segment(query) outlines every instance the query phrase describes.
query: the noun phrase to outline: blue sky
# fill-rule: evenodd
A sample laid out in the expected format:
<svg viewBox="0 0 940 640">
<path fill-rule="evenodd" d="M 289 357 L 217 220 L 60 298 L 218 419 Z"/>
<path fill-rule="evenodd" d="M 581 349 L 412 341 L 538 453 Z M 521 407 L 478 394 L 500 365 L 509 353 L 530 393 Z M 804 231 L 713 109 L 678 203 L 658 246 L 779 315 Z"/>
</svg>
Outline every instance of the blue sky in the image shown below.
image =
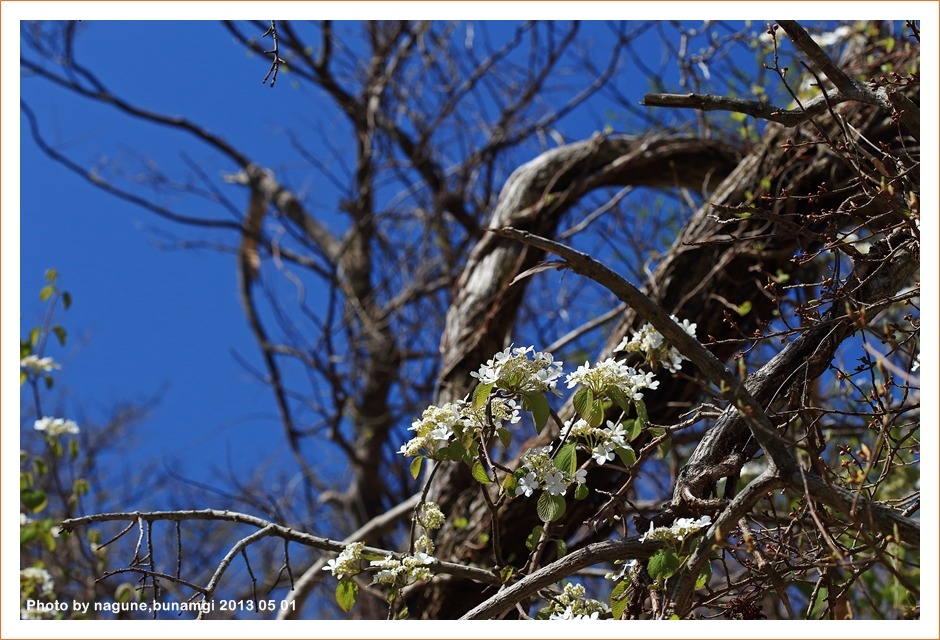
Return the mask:
<svg viewBox="0 0 940 640">
<path fill-rule="evenodd" d="M 159 220 L 150 213 L 101 192 L 42 155 L 24 129 L 19 147 L 20 194 L 19 265 L 9 263 L 12 210 L 4 198 L 4 307 L 19 306 L 19 334 L 40 322 L 45 307 L 37 300 L 45 269 L 55 267 L 73 298 L 73 308 L 56 319 L 69 330 L 69 343 L 63 350 L 52 343 L 48 353 L 63 364 L 55 394 L 45 396 L 46 409 L 93 424 L 105 420 L 118 402 L 142 401 L 163 390 L 151 418 L 137 426 L 125 455 L 112 457 L 115 468 L 130 468 L 155 459 L 186 475 L 207 481 L 230 463 L 248 474 L 263 461 L 286 455 L 287 448 L 270 390 L 237 365 L 233 352 L 260 368 L 257 348 L 247 326 L 238 299 L 234 257 L 209 250 L 171 249 L 172 238 L 192 237 L 192 230 Z M 312 122 L 309 92 L 292 90 L 288 75 L 281 75 L 274 90 L 260 85 L 268 63 L 249 56 L 218 23 L 178 22 L 168 25 L 126 22 L 92 25 L 81 41 L 81 59 L 124 95 L 163 113 L 180 113 L 218 132 L 259 162 L 278 167 L 291 155 L 285 137 L 276 135 L 282 122 Z M 71 97 L 40 80 L 24 80 L 20 88 L 41 119 L 44 136 L 85 161 L 104 153 L 117 162 L 126 162 L 137 148 L 168 166 L 180 167 L 179 151 L 197 149 L 192 159 L 214 173 L 224 167 L 214 152 L 176 132 L 137 123 L 102 106 Z M 4 95 L 4 192 L 8 189 L 10 117 L 24 123 L 7 91 Z M 9 425 L 10 371 L 9 310 L 4 312 L 4 424 Z M 924 331 L 923 350 L 926 355 L 936 350 L 929 331 Z M 923 382 L 928 389 L 936 368 L 923 365 Z M 601 122 L 585 121 L 579 135 L 590 135 Z M 227 194 L 237 203 L 243 202 L 245 192 L 234 189 Z M 9 76 L 10 64 L 4 49 L 4 76 Z M 935 226 L 935 221 L 924 221 L 928 237 Z M 924 299 L 925 319 L 934 301 Z M 15 300 L 13 282 L 20 287 L 20 303 Z"/>
<path fill-rule="evenodd" d="M 134 441 L 120 448 L 200 479 L 213 477 L 215 469 L 230 465 L 249 471 L 287 450 L 270 391 L 235 362 L 235 354 L 261 370 L 259 355 L 238 301 L 234 256 L 212 251 L 173 248 L 176 239 L 215 237 L 231 245 L 231 234 L 211 234 L 167 222 L 134 205 L 109 196 L 46 157 L 32 140 L 23 116 L 21 151 L 22 188 L 20 277 L 22 334 L 40 322 L 44 309 L 37 296 L 46 268 L 56 267 L 75 304 L 57 319 L 71 334 L 64 350 L 52 343 L 48 354 L 65 365 L 58 377 L 57 411 L 96 424 L 107 419 L 116 403 L 146 400 L 161 391 L 151 418 L 134 428 Z M 163 114 L 180 114 L 222 136 L 252 158 L 285 174 L 306 170 L 281 133 L 286 122 L 303 132 L 330 117 L 329 126 L 344 127 L 344 121 L 332 111 L 322 114 L 310 109 L 317 96 L 292 87 L 289 74 L 282 73 L 274 90 L 261 84 L 268 62 L 252 56 L 215 22 L 89 22 L 78 39 L 78 58 L 121 97 Z M 189 136 L 172 129 L 138 122 L 105 105 L 72 96 L 39 78 L 24 78 L 20 89 L 39 120 L 46 141 L 80 162 L 137 170 L 141 156 L 153 161 L 174 178 L 188 173 L 180 158 L 183 150 L 214 179 L 220 171 L 235 168 Z M 597 132 L 613 111 L 596 100 L 565 123 L 570 139 Z M 184 214 L 221 219 L 226 215 L 217 208 L 207 214 L 204 203 L 190 201 L 177 209 Z M 302 174 L 295 174 L 298 187 L 313 190 L 315 200 L 328 200 L 316 191 L 329 185 L 310 184 Z M 631 85 L 627 76 L 620 89 L 638 97 L 647 87 Z M 239 207 L 247 195 L 234 186 L 225 192 Z M 135 454 L 115 462 L 138 464 Z"/>
</svg>

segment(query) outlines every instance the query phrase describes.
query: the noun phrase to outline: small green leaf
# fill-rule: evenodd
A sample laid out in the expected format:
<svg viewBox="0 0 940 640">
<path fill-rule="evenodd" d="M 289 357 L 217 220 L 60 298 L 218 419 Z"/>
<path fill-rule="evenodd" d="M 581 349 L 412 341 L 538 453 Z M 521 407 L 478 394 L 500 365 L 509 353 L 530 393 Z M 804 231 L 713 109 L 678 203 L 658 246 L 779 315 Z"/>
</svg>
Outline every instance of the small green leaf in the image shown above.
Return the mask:
<svg viewBox="0 0 940 640">
<path fill-rule="evenodd" d="M 44 277 L 51 285 L 57 279 L 58 275 L 56 268 L 48 268 L 44 273 Z"/>
<path fill-rule="evenodd" d="M 65 329 L 62 326 L 56 325 L 51 328 L 51 330 L 57 338 L 61 346 L 65 346 L 66 342 L 66 338 L 67 334 Z"/>
<path fill-rule="evenodd" d="M 573 399 L 573 404 L 576 411 L 582 418 L 587 419 L 587 417 L 591 412 L 594 402 L 593 392 L 588 387 L 583 387 L 577 391 Z"/>
<path fill-rule="evenodd" d="M 410 465 L 410 472 L 413 478 L 417 479 L 420 474 L 421 469 L 424 458 L 419 456 L 413 459 Z"/>
<path fill-rule="evenodd" d="M 751 301 L 745 301 L 738 305 L 737 309 L 737 313 L 742 317 L 747 315 L 751 311 L 753 306 Z"/>
<path fill-rule="evenodd" d="M 633 419 L 626 420 L 622 422 L 627 434 L 625 439 L 629 442 L 632 441 L 642 433 L 642 426 L 639 420 Z"/>
<path fill-rule="evenodd" d="M 614 450 L 626 468 L 631 469 L 636 462 L 636 455 L 632 447 L 626 446 L 628 447 L 619 447 Z"/>
<path fill-rule="evenodd" d="M 134 596 L 134 586 L 130 583 L 120 583 L 115 590 L 114 598 L 116 602 L 122 603 L 131 601 Z"/>
<path fill-rule="evenodd" d="M 343 577 L 338 583 L 335 594 L 337 603 L 345 612 L 349 612 L 354 605 L 358 595 L 359 588 L 357 583 L 352 579 L 348 577 Z"/>
<path fill-rule="evenodd" d="M 515 568 L 510 565 L 506 565 L 499 570 L 498 576 L 503 584 L 508 583 L 514 573 Z"/>
<path fill-rule="evenodd" d="M 531 412 L 537 433 L 541 432 L 547 422 L 550 412 L 550 407 L 544 395 L 537 392 L 525 393 L 522 397 L 524 410 Z"/>
<path fill-rule="evenodd" d="M 563 496 L 559 495 L 552 495 L 545 491 L 540 495 L 537 505 L 537 512 L 540 518 L 544 522 L 551 522 L 559 519 L 564 515 L 566 508 L 566 503 Z"/>
<path fill-rule="evenodd" d="M 696 589 L 700 589 L 704 587 L 708 582 L 711 577 L 712 573 L 710 564 L 706 564 L 705 567 L 699 575 L 696 581 L 695 586 Z"/>
<path fill-rule="evenodd" d="M 567 555 L 567 543 L 563 540 L 560 539 L 555 541 L 556 542 L 557 558 L 560 559 Z"/>
<path fill-rule="evenodd" d="M 532 550 L 535 548 L 541 538 L 544 529 L 542 525 L 536 525 L 527 537 L 525 542 L 527 549 Z"/>
<path fill-rule="evenodd" d="M 20 500 L 24 507 L 33 512 L 39 512 L 47 505 L 47 497 L 44 491 L 33 489 L 25 489 L 21 491 L 21 496 Z"/>
<path fill-rule="evenodd" d="M 43 287 L 40 291 L 39 295 L 40 301 L 45 302 L 55 293 L 55 287 L 51 285 L 48 285 Z"/>
<path fill-rule="evenodd" d="M 675 574 L 679 567 L 679 559 L 674 550 L 670 549 L 661 549 L 651 557 L 648 562 L 647 569 L 650 576 L 657 582 L 661 583 Z"/>
<path fill-rule="evenodd" d="M 631 402 L 619 387 L 608 387 L 607 393 L 611 400 L 613 400 L 627 415 L 630 410 Z"/>
<path fill-rule="evenodd" d="M 471 468 L 471 474 L 474 479 L 481 484 L 485 485 L 491 483 L 492 479 L 483 465 L 478 461 L 475 460 Z"/>
<path fill-rule="evenodd" d="M 458 530 L 462 530 L 466 529 L 469 525 L 469 521 L 465 516 L 459 516 L 454 519 L 454 528 Z"/>
<path fill-rule="evenodd" d="M 644 429 L 649 422 L 649 417 L 645 403 L 642 399 L 638 399 L 634 401 L 637 412 L 637 422 L 640 426 L 640 429 Z"/>
<path fill-rule="evenodd" d="M 574 496 L 576 500 L 582 500 L 586 498 L 589 494 L 589 490 L 586 484 L 577 484 Z"/>
<path fill-rule="evenodd" d="M 610 601 L 610 605 L 613 619 L 617 620 L 621 619 L 629 601 L 628 596 L 628 588 L 630 584 L 630 580 L 622 580 L 611 590 Z"/>
<path fill-rule="evenodd" d="M 472 407 L 478 409 L 484 406 L 495 383 L 482 384 L 482 383 L 475 388 L 472 397 Z"/>
<path fill-rule="evenodd" d="M 504 448 L 508 449 L 511 444 L 512 438 L 511 432 L 505 427 L 501 427 L 496 430 L 499 439 Z"/>
<path fill-rule="evenodd" d="M 40 327 L 34 327 L 30 330 L 29 337 L 29 343 L 34 346 L 38 344 L 40 335 Z"/>
<path fill-rule="evenodd" d="M 64 290 L 61 297 L 63 303 L 63 307 L 66 311 L 71 307 L 72 302 L 72 298 L 70 293 Z"/>
<path fill-rule="evenodd" d="M 576 443 L 568 443 L 560 449 L 554 459 L 554 466 L 558 469 L 569 474 L 574 475 L 577 470 Z"/>
</svg>

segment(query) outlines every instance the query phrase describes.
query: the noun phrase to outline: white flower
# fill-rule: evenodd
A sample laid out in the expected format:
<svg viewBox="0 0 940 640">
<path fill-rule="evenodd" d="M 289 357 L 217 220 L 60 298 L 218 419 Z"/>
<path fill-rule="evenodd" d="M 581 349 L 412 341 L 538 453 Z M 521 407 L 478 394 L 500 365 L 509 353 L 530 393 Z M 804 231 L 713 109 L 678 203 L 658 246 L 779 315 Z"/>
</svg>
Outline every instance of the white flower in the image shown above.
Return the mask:
<svg viewBox="0 0 940 640">
<path fill-rule="evenodd" d="M 361 553 L 364 547 L 364 542 L 356 542 L 346 546 L 340 554 L 334 559 L 329 560 L 322 570 L 327 571 L 331 571 L 335 577 L 340 578 L 345 576 L 354 575 L 360 572 L 360 565 Z"/>
<path fill-rule="evenodd" d="M 530 497 L 535 490 L 539 489 L 539 485 L 536 474 L 533 472 L 529 472 L 524 476 L 519 478 L 515 491 L 517 496 L 523 494 L 527 497 Z"/>
<path fill-rule="evenodd" d="M 515 392 L 549 391 L 555 389 L 556 381 L 562 374 L 563 362 L 555 362 L 551 353 L 543 352 L 536 352 L 532 346 L 514 348 L 510 346 L 483 364 L 477 372 L 472 372 L 471 376 L 478 379 L 481 384 L 493 384 L 506 391 Z"/>
<path fill-rule="evenodd" d="M 579 484 L 586 484 L 586 479 L 587 471 L 584 469 L 579 469 L 575 474 L 574 481 Z"/>
<path fill-rule="evenodd" d="M 552 495 L 561 495 L 567 490 L 567 486 L 564 474 L 559 471 L 547 473 L 544 479 L 545 483 L 545 489 Z"/>
<path fill-rule="evenodd" d="M 59 418 L 44 417 L 34 422 L 34 429 L 38 431 L 45 432 L 51 436 L 58 436 L 64 434 L 76 434 L 81 432 L 75 421 Z"/>
<path fill-rule="evenodd" d="M 20 367 L 27 370 L 31 374 L 36 375 L 49 372 L 55 369 L 61 369 L 61 366 L 50 357 L 46 357 L 40 358 L 33 354 L 31 354 L 20 360 Z"/>
<path fill-rule="evenodd" d="M 25 526 L 31 522 L 32 522 L 32 519 L 27 516 L 26 514 L 22 513 L 20 513 L 20 527 Z"/>
<path fill-rule="evenodd" d="M 611 443 L 618 447 L 626 447 L 627 443 L 626 439 L 627 433 L 621 422 L 615 424 L 609 420 L 607 422 L 607 437 Z"/>
<path fill-rule="evenodd" d="M 601 442 L 596 445 L 591 454 L 597 464 L 602 466 L 605 462 L 614 460 L 615 455 L 614 451 L 615 447 L 613 443 L 609 442 Z"/>
<path fill-rule="evenodd" d="M 21 591 L 37 591 L 42 595 L 47 595 L 52 593 L 54 589 L 54 581 L 50 573 L 44 569 L 35 567 L 31 567 L 20 570 L 20 575 Z"/>
</svg>

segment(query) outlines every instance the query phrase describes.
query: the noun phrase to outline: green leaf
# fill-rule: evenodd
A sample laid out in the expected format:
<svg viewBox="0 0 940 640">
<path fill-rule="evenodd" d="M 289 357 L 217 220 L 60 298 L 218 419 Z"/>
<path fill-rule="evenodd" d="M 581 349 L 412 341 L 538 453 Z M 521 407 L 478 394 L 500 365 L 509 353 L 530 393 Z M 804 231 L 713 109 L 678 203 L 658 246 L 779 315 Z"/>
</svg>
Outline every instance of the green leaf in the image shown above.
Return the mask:
<svg viewBox="0 0 940 640">
<path fill-rule="evenodd" d="M 704 587 L 708 582 L 712 575 L 711 564 L 706 564 L 704 568 L 697 578 L 695 585 L 695 589 L 700 589 Z"/>
<path fill-rule="evenodd" d="M 70 292 L 64 291 L 61 296 L 63 304 L 63 309 L 68 310 L 71 306 L 72 302 L 72 298 Z"/>
<path fill-rule="evenodd" d="M 133 584 L 125 582 L 120 584 L 115 590 L 114 598 L 116 602 L 122 603 L 131 601 L 133 598 L 135 593 L 135 589 Z"/>
<path fill-rule="evenodd" d="M 491 483 L 492 479 L 483 465 L 478 460 L 473 463 L 471 470 L 471 474 L 474 479 L 481 484 L 485 485 Z"/>
<path fill-rule="evenodd" d="M 582 500 L 586 498 L 589 494 L 589 490 L 586 484 L 577 484 L 574 496 L 576 500 Z"/>
<path fill-rule="evenodd" d="M 649 422 L 649 417 L 645 403 L 641 398 L 634 401 L 637 412 L 637 422 L 642 430 Z"/>
<path fill-rule="evenodd" d="M 42 491 L 35 489 L 22 489 L 20 500 L 24 507 L 33 512 L 38 512 L 45 508 L 47 501 L 47 495 Z"/>
<path fill-rule="evenodd" d="M 620 388 L 615 386 L 608 388 L 607 393 L 611 400 L 612 400 L 627 414 L 629 414 L 631 403 L 630 401 Z"/>
<path fill-rule="evenodd" d="M 588 387 L 583 387 L 577 391 L 573 399 L 573 404 L 576 411 L 579 415 L 586 420 L 588 415 L 590 415 L 594 402 L 593 392 Z"/>
<path fill-rule="evenodd" d="M 495 383 L 482 384 L 482 383 L 475 388 L 472 397 L 472 407 L 478 409 L 484 406 Z"/>
<path fill-rule="evenodd" d="M 542 525 L 536 525 L 527 537 L 525 543 L 527 549 L 532 550 L 535 548 L 541 538 L 544 529 Z"/>
<path fill-rule="evenodd" d="M 57 279 L 58 275 L 56 268 L 48 268 L 44 273 L 44 277 L 51 285 Z"/>
<path fill-rule="evenodd" d="M 417 479 L 420 474 L 422 465 L 424 458 L 419 456 L 413 459 L 410 465 L 410 472 L 413 478 Z"/>
<path fill-rule="evenodd" d="M 642 433 L 642 426 L 639 420 L 633 419 L 624 421 L 622 423 L 627 433 L 626 438 L 628 442 L 632 441 Z"/>
<path fill-rule="evenodd" d="M 560 559 L 567 555 L 567 543 L 563 540 L 560 539 L 555 541 L 556 542 L 557 558 Z"/>
<path fill-rule="evenodd" d="M 40 301 L 45 302 L 55 293 L 55 287 L 51 285 L 48 285 L 43 287 L 40 291 L 39 295 Z"/>
<path fill-rule="evenodd" d="M 560 449 L 554 459 L 554 465 L 559 470 L 574 475 L 577 470 L 576 443 L 568 443 Z"/>
<path fill-rule="evenodd" d="M 628 447 L 619 447 L 614 450 L 626 468 L 631 469 L 636 462 L 636 455 L 632 447 L 626 446 Z"/>
<path fill-rule="evenodd" d="M 515 569 L 512 565 L 506 565 L 500 569 L 498 574 L 499 578 L 503 584 L 508 583 L 514 573 Z"/>
<path fill-rule="evenodd" d="M 65 329 L 62 326 L 56 325 L 51 328 L 51 330 L 56 336 L 61 346 L 65 346 L 66 342 L 66 338 L 67 334 Z"/>
<path fill-rule="evenodd" d="M 38 344 L 40 335 L 40 327 L 34 327 L 30 330 L 29 337 L 29 343 L 34 346 Z"/>
<path fill-rule="evenodd" d="M 496 430 L 499 439 L 504 448 L 508 449 L 511 444 L 512 438 L 511 432 L 505 427 L 501 427 Z"/>
<path fill-rule="evenodd" d="M 540 518 L 544 522 L 551 522 L 559 519 L 564 515 L 566 508 L 566 503 L 564 497 L 560 495 L 552 495 L 547 492 L 542 492 L 538 500 L 537 507 L 537 512 Z"/>
<path fill-rule="evenodd" d="M 622 580 L 611 590 L 610 603 L 613 619 L 617 620 L 621 619 L 629 601 L 628 596 L 628 588 L 630 584 L 630 580 Z"/>
<path fill-rule="evenodd" d="M 20 528 L 20 544 L 23 545 L 27 544 L 38 537 L 39 531 L 33 522 Z"/>
<path fill-rule="evenodd" d="M 354 605 L 358 595 L 359 588 L 357 583 L 352 579 L 348 577 L 343 577 L 338 583 L 335 594 L 337 603 L 345 612 L 349 612 Z"/>
<path fill-rule="evenodd" d="M 670 549 L 661 549 L 648 560 L 647 570 L 650 576 L 657 582 L 661 583 L 675 574 L 679 567 L 679 559 L 674 550 Z"/>
<path fill-rule="evenodd" d="M 537 392 L 531 392 L 522 395 L 523 407 L 524 410 L 531 412 L 537 433 L 541 432 L 547 422 L 550 412 L 550 407 L 544 395 Z"/>
<path fill-rule="evenodd" d="M 737 313 L 742 317 L 747 315 L 751 311 L 753 306 L 751 301 L 745 301 L 738 305 L 737 309 Z"/>
</svg>

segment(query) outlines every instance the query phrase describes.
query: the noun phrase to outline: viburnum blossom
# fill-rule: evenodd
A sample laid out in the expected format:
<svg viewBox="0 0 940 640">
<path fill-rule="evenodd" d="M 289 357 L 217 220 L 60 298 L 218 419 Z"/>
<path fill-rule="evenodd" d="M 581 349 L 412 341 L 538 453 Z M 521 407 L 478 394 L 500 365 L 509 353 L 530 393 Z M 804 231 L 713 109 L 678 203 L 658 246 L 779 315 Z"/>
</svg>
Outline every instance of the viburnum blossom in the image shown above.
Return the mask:
<svg viewBox="0 0 940 640">
<path fill-rule="evenodd" d="M 700 529 L 711 525 L 712 521 L 710 516 L 706 515 L 697 519 L 685 518 L 679 518 L 669 527 L 663 527 L 655 528 L 651 522 L 649 530 L 638 539 L 642 542 L 647 540 L 676 541 L 681 542 L 690 535 Z"/>
<path fill-rule="evenodd" d="M 586 477 L 586 470 L 580 470 L 572 474 L 557 468 L 551 457 L 551 446 L 533 448 L 524 454 L 521 459 L 521 471 L 517 477 L 517 483 L 515 490 L 516 496 L 523 495 L 530 497 L 535 490 L 543 489 L 551 495 L 563 495 L 571 484 L 584 484 Z"/>
<path fill-rule="evenodd" d="M 561 594 L 557 595 L 550 600 L 549 606 L 542 610 L 542 614 L 548 614 L 548 620 L 571 619 L 598 619 L 600 615 L 607 615 L 610 611 L 610 607 L 605 603 L 596 599 L 585 598 L 585 589 L 583 585 L 574 583 L 566 583 Z"/>
<path fill-rule="evenodd" d="M 399 449 L 398 453 L 412 457 L 424 454 L 431 454 L 439 448 L 446 445 L 464 418 L 463 411 L 465 403 L 460 402 L 456 403 L 446 403 L 440 407 L 431 405 L 423 413 L 421 419 L 413 422 L 409 430 L 416 431 L 417 435 Z"/>
<path fill-rule="evenodd" d="M 654 374 L 640 372 L 629 366 L 623 361 L 619 361 L 609 358 L 592 367 L 588 361 L 566 377 L 569 389 L 580 384 L 590 389 L 595 396 L 606 396 L 610 387 L 617 387 L 628 399 L 635 400 L 642 399 L 641 389 L 656 389 L 660 383 L 654 379 Z"/>
<path fill-rule="evenodd" d="M 616 423 L 610 420 L 606 421 L 606 428 L 591 427 L 589 423 L 581 418 L 573 422 L 569 420 L 565 423 L 565 427 L 570 437 L 586 440 L 588 449 L 597 464 L 601 465 L 606 462 L 614 460 L 616 449 L 629 447 L 626 430 L 621 423 Z"/>
<path fill-rule="evenodd" d="M 515 348 L 511 346 L 495 355 L 470 376 L 479 379 L 481 384 L 492 384 L 501 389 L 515 393 L 555 391 L 556 384 L 563 372 L 563 363 L 554 359 L 551 353 L 535 351 L 533 346 Z"/>
<path fill-rule="evenodd" d="M 20 571 L 21 593 L 48 595 L 52 593 L 54 589 L 54 581 L 50 573 L 44 569 L 35 567 L 28 567 Z"/>
<path fill-rule="evenodd" d="M 57 363 L 50 357 L 45 357 L 41 358 L 33 354 L 31 354 L 20 360 L 20 368 L 27 370 L 30 374 L 36 375 L 49 372 L 55 369 L 61 369 L 61 365 Z"/>
<path fill-rule="evenodd" d="M 334 559 L 329 560 L 327 564 L 322 570 L 327 571 L 331 571 L 334 576 L 338 578 L 355 575 L 361 571 L 360 563 L 362 551 L 364 547 L 364 542 L 354 542 L 344 548 L 342 552 Z"/>
<path fill-rule="evenodd" d="M 402 579 L 409 577 L 419 580 L 429 580 L 433 575 L 427 566 L 435 562 L 435 558 L 423 552 L 418 551 L 414 554 L 397 559 L 390 555 L 381 560 L 371 561 L 370 565 L 378 570 L 373 579 L 375 584 L 383 584 L 394 585 Z"/>
<path fill-rule="evenodd" d="M 80 432 L 78 425 L 73 421 L 60 418 L 44 417 L 35 421 L 34 425 L 34 429 L 45 433 L 51 436 L 57 436 L 65 434 L 76 434 Z"/>
<path fill-rule="evenodd" d="M 661 366 L 674 374 L 681 368 L 682 361 L 686 359 L 673 347 L 667 343 L 662 335 L 651 324 L 647 323 L 629 339 L 625 337 L 614 351 L 640 352 L 653 367 Z M 672 314 L 671 318 L 690 336 L 695 337 L 697 327 L 696 323 L 691 323 L 686 319 L 681 321 Z"/>
</svg>

